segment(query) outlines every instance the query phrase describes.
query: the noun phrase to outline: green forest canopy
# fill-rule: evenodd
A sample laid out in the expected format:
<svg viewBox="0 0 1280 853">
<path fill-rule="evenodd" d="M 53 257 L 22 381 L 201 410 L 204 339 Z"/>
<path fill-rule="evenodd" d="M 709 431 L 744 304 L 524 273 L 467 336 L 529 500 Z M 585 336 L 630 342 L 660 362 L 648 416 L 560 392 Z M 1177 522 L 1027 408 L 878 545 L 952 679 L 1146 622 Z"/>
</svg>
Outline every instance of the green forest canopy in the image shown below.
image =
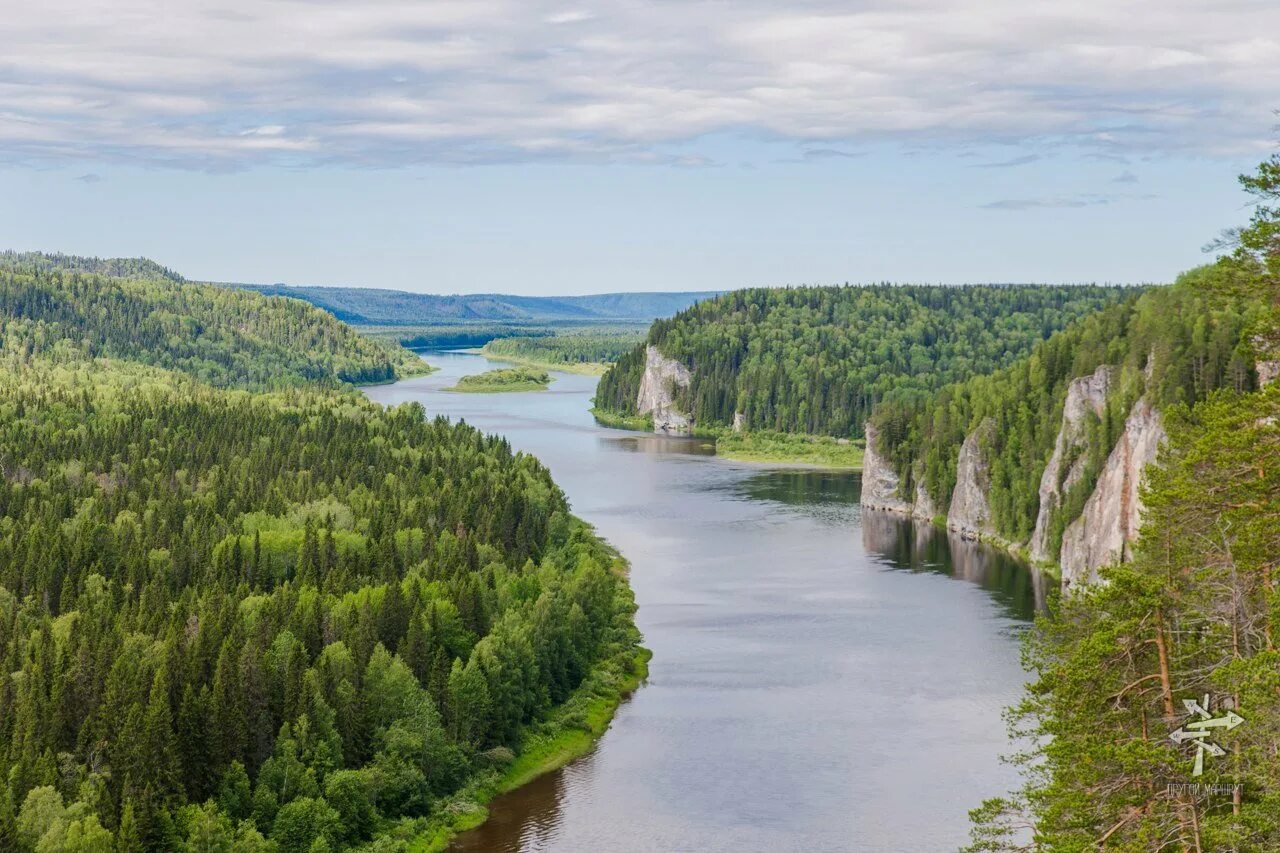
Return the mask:
<svg viewBox="0 0 1280 853">
<path fill-rule="evenodd" d="M 647 341 L 621 357 L 597 388 L 596 407 L 610 413 L 634 415 L 647 344 L 656 345 L 662 353 L 691 367 L 693 384 L 677 400 L 703 426 L 730 426 L 735 412 L 744 413 L 746 428 L 861 438 L 865 421 L 881 400 L 918 396 L 955 380 L 1001 368 L 1029 351 L 1033 345 L 1085 315 L 1133 295 L 1135 289 L 1116 286 L 901 286 L 887 285 L 737 290 L 698 304 L 652 326 Z"/>
<path fill-rule="evenodd" d="M 23 342 L 33 354 L 48 355 L 71 341 L 88 356 L 121 359 L 181 370 L 217 387 L 240 385 L 260 387 L 318 381 L 364 383 L 388 381 L 421 369 L 421 360 L 406 350 L 365 339 L 331 316 L 298 300 L 264 297 L 256 293 L 182 282 L 175 274 L 146 276 L 160 268 L 149 261 L 103 261 L 58 255 L 22 255 L 0 254 L 0 317 L 7 340 Z"/>
<path fill-rule="evenodd" d="M 0 686 L 0 850 L 333 850 L 360 847 L 376 836 L 407 838 L 450 816 L 448 798 L 498 768 L 539 722 L 581 692 L 607 694 L 633 663 L 637 639 L 620 559 L 569 512 L 563 495 L 538 461 L 466 426 L 426 418 L 417 404 L 384 410 L 335 380 L 387 368 L 386 356 L 323 313 L 299 302 L 157 280 L 125 281 L 96 274 L 28 269 L 4 270 L 0 354 L 0 652 L 7 674 Z"/>
<path fill-rule="evenodd" d="M 1172 286 L 1145 290 L 1082 319 L 1035 346 L 1030 354 L 997 371 L 945 386 L 927 398 L 886 400 L 872 417 L 880 429 L 880 451 L 890 458 L 901 478 L 903 494 L 915 494 L 914 481 L 921 480 L 939 512 L 946 513 L 955 484 L 959 449 L 966 436 L 989 417 L 995 424 L 992 441 L 980 448 L 991 470 L 990 507 L 997 532 L 1011 542 L 1024 542 L 1030 537 L 1039 509 L 1038 489 L 1060 427 L 1067 383 L 1104 365 L 1120 367 L 1102 419 L 1089 421 L 1093 436 L 1086 473 L 1055 512 L 1049 551 L 1056 553 L 1062 530 L 1078 515 L 1137 398 L 1145 392 L 1159 408 L 1178 402 L 1194 403 L 1222 386 L 1244 391 L 1257 386 L 1248 331 L 1257 327 L 1267 310 L 1257 299 L 1231 295 L 1224 279 L 1235 275 L 1223 267 L 1209 266 L 1186 273 Z"/>
<path fill-rule="evenodd" d="M 1024 659 L 1034 676 L 1022 701 L 1010 711 L 1010 728 L 1028 737 L 1013 762 L 1023 769 L 1024 786 L 1011 796 L 990 800 L 974 811 L 973 851 L 1096 850 L 1268 851 L 1280 849 L 1280 594 L 1276 579 L 1280 536 L 1280 382 L 1257 388 L 1254 358 L 1275 359 L 1280 338 L 1280 157 L 1273 157 L 1241 182 L 1258 199 L 1251 224 L 1238 233 L 1235 249 L 1211 267 L 1191 272 L 1173 288 L 1145 295 L 1132 307 L 1084 324 L 1074 337 L 1050 340 L 1041 356 L 986 382 L 945 392 L 957 410 L 955 417 L 938 417 L 942 400 L 901 423 L 922 425 L 924 445 L 988 407 L 995 417 L 1012 412 L 1001 459 L 1016 459 L 1020 443 L 1038 460 L 1036 422 L 1055 420 L 1043 398 L 1019 399 L 1029 388 L 1058 385 L 1058 375 L 1087 372 L 1100 357 L 1121 366 L 1128 376 L 1124 399 L 1145 391 L 1163 410 L 1169 441 L 1145 479 L 1143 524 L 1130 562 L 1101 569 L 1103 581 L 1068 596 L 1027 635 Z M 1176 744 L 1168 736 L 1193 719 L 1183 701 L 1206 702 L 1212 717 L 1238 712 L 1245 724 L 1213 732 L 1216 754 L 1203 759 L 1203 774 L 1194 773 L 1197 742 Z"/>
</svg>

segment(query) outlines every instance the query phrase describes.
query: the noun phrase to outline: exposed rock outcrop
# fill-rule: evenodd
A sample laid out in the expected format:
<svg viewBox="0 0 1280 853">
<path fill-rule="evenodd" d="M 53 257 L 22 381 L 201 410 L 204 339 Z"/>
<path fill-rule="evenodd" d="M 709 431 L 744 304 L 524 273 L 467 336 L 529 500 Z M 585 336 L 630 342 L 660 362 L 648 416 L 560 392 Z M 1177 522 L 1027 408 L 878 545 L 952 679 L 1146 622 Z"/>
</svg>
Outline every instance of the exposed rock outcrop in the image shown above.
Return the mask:
<svg viewBox="0 0 1280 853">
<path fill-rule="evenodd" d="M 1139 490 L 1145 468 L 1155 461 L 1166 435 L 1160 414 L 1145 397 L 1136 403 L 1126 421 L 1125 428 L 1099 475 L 1098 481 L 1080 516 L 1068 526 L 1064 533 L 1060 557 L 1064 590 L 1096 580 L 1099 567 L 1130 558 L 1131 543 L 1137 538 L 1142 510 Z"/>
<path fill-rule="evenodd" d="M 1251 340 L 1254 349 L 1258 356 L 1255 365 L 1259 388 L 1264 387 L 1280 377 L 1280 359 L 1277 359 L 1276 346 L 1266 336 L 1256 335 Z"/>
<path fill-rule="evenodd" d="M 1107 396 L 1114 372 L 1112 367 L 1104 365 L 1098 368 L 1092 375 L 1076 378 L 1069 383 L 1064 404 L 1062 422 L 1052 454 L 1042 476 L 1039 488 L 1039 509 L 1036 523 L 1029 545 L 1029 553 L 1033 560 L 1044 562 L 1056 562 L 1060 554 L 1050 548 L 1050 530 L 1054 512 L 1060 507 L 1065 493 L 1078 483 L 1084 475 L 1088 454 L 1088 418 L 1090 414 L 1099 418 L 1104 415 Z"/>
<path fill-rule="evenodd" d="M 995 422 L 988 418 L 967 436 L 961 447 L 957 463 L 957 478 L 947 518 L 947 527 L 966 537 L 975 538 L 995 535 L 991 525 L 990 494 L 990 472 L 982 450 L 994 436 Z"/>
<path fill-rule="evenodd" d="M 679 410 L 675 404 L 675 391 L 690 386 L 691 376 L 689 369 L 682 362 L 665 357 L 656 346 L 650 345 L 646 347 L 646 362 L 639 389 L 637 401 L 637 410 L 640 415 L 652 414 L 655 433 L 688 434 L 693 423 L 692 415 Z"/>
<path fill-rule="evenodd" d="M 865 426 L 865 447 L 861 479 L 861 505 L 865 508 L 908 514 L 912 511 L 912 504 L 900 496 L 900 479 L 888 459 L 880 454 L 880 436 L 877 429 L 869 421 Z"/>
<path fill-rule="evenodd" d="M 924 485 L 922 473 L 917 471 L 915 478 L 915 499 L 912 509 L 912 515 L 918 519 L 931 522 L 939 513 L 932 499 Z"/>
</svg>

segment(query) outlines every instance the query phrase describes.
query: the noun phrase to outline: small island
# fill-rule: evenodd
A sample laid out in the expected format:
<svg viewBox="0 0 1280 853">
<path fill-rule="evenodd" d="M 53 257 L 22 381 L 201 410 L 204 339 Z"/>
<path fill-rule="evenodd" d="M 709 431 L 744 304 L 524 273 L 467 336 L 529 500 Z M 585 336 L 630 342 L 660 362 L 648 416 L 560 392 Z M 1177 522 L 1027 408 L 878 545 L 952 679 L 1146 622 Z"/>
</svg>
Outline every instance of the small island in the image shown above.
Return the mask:
<svg viewBox="0 0 1280 853">
<path fill-rule="evenodd" d="M 517 392 L 546 390 L 551 380 L 548 372 L 526 367 L 515 367 L 491 370 L 481 374 L 465 376 L 459 379 L 456 385 L 444 390 L 457 392 L 478 393 Z"/>
</svg>

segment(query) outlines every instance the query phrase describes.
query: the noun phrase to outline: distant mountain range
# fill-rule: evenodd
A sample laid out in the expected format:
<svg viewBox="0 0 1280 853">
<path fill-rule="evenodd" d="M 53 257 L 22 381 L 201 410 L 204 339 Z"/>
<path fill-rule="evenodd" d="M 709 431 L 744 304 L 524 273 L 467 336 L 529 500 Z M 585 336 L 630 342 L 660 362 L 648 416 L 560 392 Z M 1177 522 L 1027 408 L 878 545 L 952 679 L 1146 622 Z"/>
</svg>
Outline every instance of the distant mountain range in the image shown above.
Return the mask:
<svg viewBox="0 0 1280 853">
<path fill-rule="evenodd" d="M 699 301 L 718 295 L 718 291 L 677 292 L 627 292 L 581 296 L 537 297 L 495 294 L 434 295 L 391 290 L 342 287 L 230 284 L 234 287 L 254 290 L 261 293 L 301 299 L 330 312 L 344 322 L 367 325 L 426 325 L 487 322 L 520 323 L 648 323 L 657 318 L 671 316 Z"/>
</svg>

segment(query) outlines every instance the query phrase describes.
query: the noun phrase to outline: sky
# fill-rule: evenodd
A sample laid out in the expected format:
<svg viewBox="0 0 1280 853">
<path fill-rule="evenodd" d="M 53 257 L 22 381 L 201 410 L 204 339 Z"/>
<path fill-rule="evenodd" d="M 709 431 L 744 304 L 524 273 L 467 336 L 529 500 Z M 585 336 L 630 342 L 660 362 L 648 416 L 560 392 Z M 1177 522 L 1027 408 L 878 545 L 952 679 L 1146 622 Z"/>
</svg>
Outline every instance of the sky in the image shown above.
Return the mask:
<svg viewBox="0 0 1280 853">
<path fill-rule="evenodd" d="M 1209 258 L 1201 247 L 1250 214 L 1235 177 L 1279 150 L 1280 4 L 1270 0 L 1076 0 L 777 0 L 609 0 L 582 4 L 511 0 L 110 0 L 48 0 L 5 9 L 0 31 L 0 248 L 153 258 L 193 279 L 387 287 L 414 291 L 558 294 L 872 281 L 1164 281 Z"/>
</svg>

